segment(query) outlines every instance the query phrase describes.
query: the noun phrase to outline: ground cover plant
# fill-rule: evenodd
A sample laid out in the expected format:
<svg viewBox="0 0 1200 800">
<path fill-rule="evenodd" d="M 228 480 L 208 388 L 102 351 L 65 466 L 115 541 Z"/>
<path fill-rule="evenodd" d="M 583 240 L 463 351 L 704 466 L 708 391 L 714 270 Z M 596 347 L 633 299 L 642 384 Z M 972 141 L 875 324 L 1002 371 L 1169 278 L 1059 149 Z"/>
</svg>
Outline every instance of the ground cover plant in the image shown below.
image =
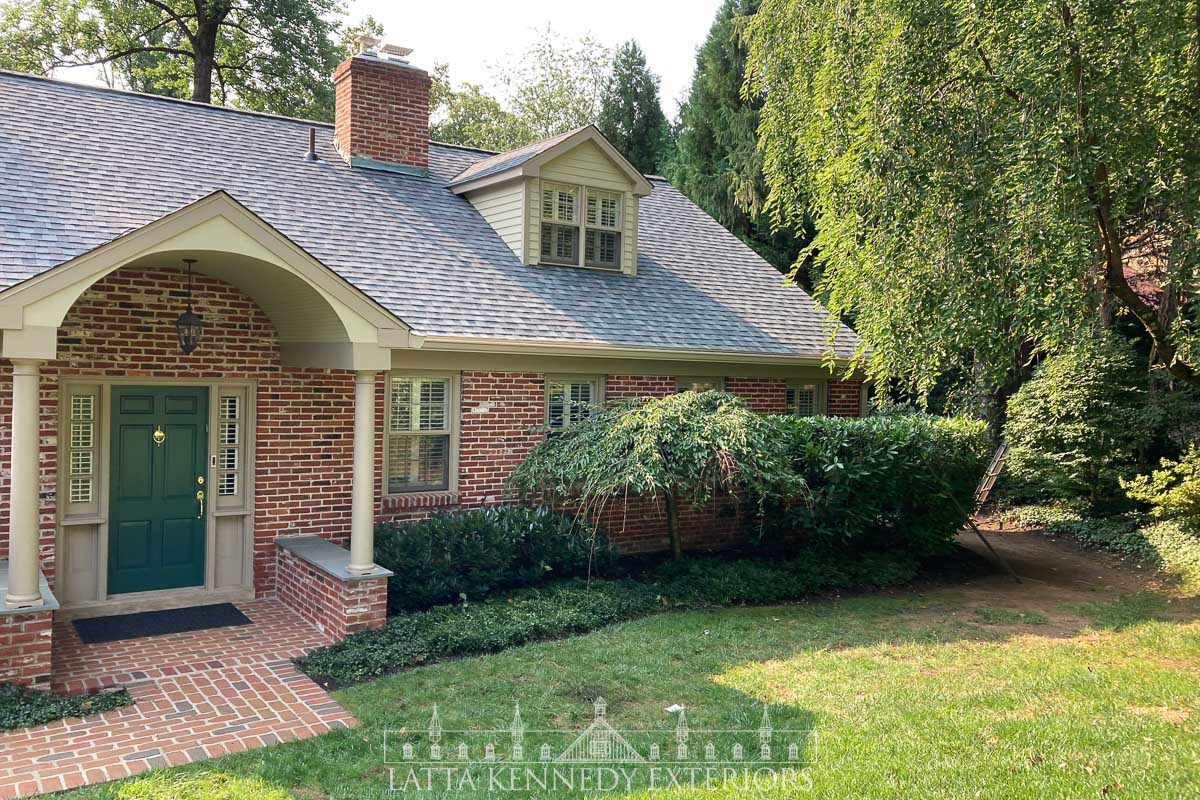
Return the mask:
<svg viewBox="0 0 1200 800">
<path fill-rule="evenodd" d="M 123 690 L 90 695 L 65 695 L 33 690 L 4 682 L 0 687 L 0 730 L 9 730 L 34 726 L 65 718 L 88 716 L 106 711 L 131 705 L 134 700 Z"/>
<path fill-rule="evenodd" d="M 447 658 L 499 651 L 528 643 L 588 632 L 619 622 L 668 610 L 745 604 L 750 605 L 797 601 L 818 592 L 896 586 L 911 582 L 918 570 L 918 560 L 906 553 L 878 553 L 860 557 L 835 556 L 816 551 L 794 561 L 702 558 L 665 562 L 640 580 L 563 581 L 539 587 L 498 594 L 482 601 L 445 605 L 392 617 L 382 628 L 354 634 L 337 643 L 316 650 L 297 662 L 302 670 L 325 685 L 346 685 Z"/>
</svg>

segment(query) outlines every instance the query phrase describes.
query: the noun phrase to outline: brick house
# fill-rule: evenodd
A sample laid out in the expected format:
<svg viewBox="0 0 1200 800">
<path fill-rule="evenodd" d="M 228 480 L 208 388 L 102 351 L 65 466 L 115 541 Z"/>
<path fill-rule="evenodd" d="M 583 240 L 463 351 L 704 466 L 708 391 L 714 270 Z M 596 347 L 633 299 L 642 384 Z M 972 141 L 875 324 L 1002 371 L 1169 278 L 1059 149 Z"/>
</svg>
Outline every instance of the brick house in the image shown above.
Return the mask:
<svg viewBox="0 0 1200 800">
<path fill-rule="evenodd" d="M 505 476 L 549 426 L 569 425 L 591 406 L 622 398 L 723 386 L 761 411 L 861 415 L 867 399 L 861 382 L 836 380 L 823 364 L 833 336 L 833 361 L 843 365 L 857 345 L 854 335 L 661 178 L 641 175 L 591 126 L 503 154 L 429 142 L 429 76 L 400 58 L 368 51 L 345 61 L 335 73 L 336 123 L 326 125 L 0 72 L 0 158 L 0 356 L 8 373 L 0 385 L 0 680 L 46 681 L 53 615 L 94 615 L 278 596 L 315 624 L 338 635 L 382 622 L 387 573 L 373 564 L 373 523 L 503 501 Z M 648 502 L 604 521 L 609 533 L 629 552 L 667 547 L 660 509 Z M 731 521 L 715 508 L 685 518 L 689 547 L 717 547 L 734 532 Z M 179 319 L 190 308 L 203 320 L 198 333 Z"/>
</svg>

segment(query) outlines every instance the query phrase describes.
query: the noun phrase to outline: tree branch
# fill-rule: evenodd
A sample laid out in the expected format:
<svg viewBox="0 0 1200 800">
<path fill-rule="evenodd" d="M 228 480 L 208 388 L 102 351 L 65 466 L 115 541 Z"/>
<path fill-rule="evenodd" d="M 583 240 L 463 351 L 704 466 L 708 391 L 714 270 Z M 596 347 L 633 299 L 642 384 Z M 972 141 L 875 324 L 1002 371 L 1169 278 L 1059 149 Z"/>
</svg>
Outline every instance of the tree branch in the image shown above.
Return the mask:
<svg viewBox="0 0 1200 800">
<path fill-rule="evenodd" d="M 156 52 L 192 58 L 194 54 L 190 51 L 175 48 L 156 46 L 142 46 L 127 49 L 106 55 L 100 58 L 88 61 L 56 60 L 56 66 L 88 66 L 104 64 L 141 53 Z"/>
<path fill-rule="evenodd" d="M 1007 85 L 997 76 L 988 57 L 981 44 L 977 44 L 976 49 L 986 71 L 991 78 L 999 85 L 1006 95 L 1019 104 L 1023 104 L 1023 98 L 1018 92 Z"/>
<path fill-rule="evenodd" d="M 158 0 L 144 0 L 149 4 L 163 11 L 172 18 L 183 35 L 187 38 L 189 42 L 193 42 L 193 33 L 188 27 L 183 18 L 179 15 L 167 4 Z"/>
</svg>

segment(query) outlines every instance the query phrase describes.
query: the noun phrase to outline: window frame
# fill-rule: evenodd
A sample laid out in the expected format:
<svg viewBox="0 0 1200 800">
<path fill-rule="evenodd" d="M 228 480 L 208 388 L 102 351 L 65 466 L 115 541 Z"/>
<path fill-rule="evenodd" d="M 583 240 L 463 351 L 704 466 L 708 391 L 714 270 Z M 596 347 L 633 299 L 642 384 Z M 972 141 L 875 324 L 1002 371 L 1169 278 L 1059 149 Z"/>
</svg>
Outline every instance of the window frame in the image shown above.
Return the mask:
<svg viewBox="0 0 1200 800">
<path fill-rule="evenodd" d="M 460 401 L 460 374 L 451 372 L 423 370 L 393 370 L 386 373 L 384 388 L 384 401 L 382 405 L 383 424 L 382 493 L 383 497 L 405 497 L 422 494 L 457 493 L 459 483 L 459 447 L 461 424 Z M 389 457 L 392 442 L 395 437 L 411 438 L 417 436 L 441 436 L 448 435 L 447 474 L 445 488 L 417 488 L 392 492 L 389 468 Z M 391 428 L 391 393 L 394 379 L 443 380 L 447 382 L 446 420 L 447 426 L 445 433 L 424 431 L 393 432 Z"/>
<path fill-rule="evenodd" d="M 828 380 L 789 380 L 786 385 L 786 392 L 791 392 L 810 386 L 814 388 L 814 412 L 810 415 L 800 415 L 794 404 L 786 402 L 786 394 L 785 401 L 787 407 L 786 414 L 792 416 L 824 416 L 826 412 Z"/>
<path fill-rule="evenodd" d="M 596 412 L 603 408 L 605 388 L 604 375 L 584 374 L 546 374 L 544 378 L 543 405 L 543 424 L 551 432 L 556 432 L 565 429 L 578 422 L 565 420 L 560 426 L 550 426 L 550 408 L 551 388 L 552 384 L 560 383 L 566 386 L 573 383 L 592 383 L 593 398 L 590 404 Z"/>
<path fill-rule="evenodd" d="M 698 391 L 724 391 L 726 385 L 725 376 L 701 375 L 680 375 L 675 377 L 676 393 L 680 393 L 686 391 L 697 391 L 694 387 L 696 383 L 706 383 L 711 384 L 710 388 Z"/>
<path fill-rule="evenodd" d="M 559 266 L 571 266 L 621 273 L 624 269 L 625 192 L 560 181 L 547 180 L 541 182 L 539 188 L 539 213 L 538 258 L 540 263 Z M 575 236 L 576 259 L 571 261 L 543 253 L 542 244 L 547 226 L 573 228 Z M 590 230 L 613 234 L 615 238 L 615 261 L 611 263 L 587 258 L 588 237 Z M 571 191 L 575 199 L 573 220 L 563 219 L 559 212 L 557 196 L 552 204 L 552 213 L 547 217 L 545 197 L 547 190 L 556 192 L 565 189 Z M 596 207 L 596 220 L 595 224 L 588 222 L 588 204 L 592 197 L 612 197 L 615 201 L 616 222 L 611 226 L 602 224 L 599 198 Z"/>
</svg>

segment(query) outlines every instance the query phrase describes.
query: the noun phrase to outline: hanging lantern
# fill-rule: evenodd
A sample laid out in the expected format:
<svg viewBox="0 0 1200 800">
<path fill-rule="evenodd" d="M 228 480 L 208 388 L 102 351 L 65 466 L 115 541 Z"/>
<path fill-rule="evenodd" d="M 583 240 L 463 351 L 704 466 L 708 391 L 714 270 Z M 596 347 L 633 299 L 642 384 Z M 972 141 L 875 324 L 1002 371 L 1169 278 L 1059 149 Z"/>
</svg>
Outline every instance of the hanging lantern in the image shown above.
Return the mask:
<svg viewBox="0 0 1200 800">
<path fill-rule="evenodd" d="M 176 327 L 181 351 L 185 354 L 190 354 L 196 350 L 198 346 L 203 327 L 203 322 L 201 316 L 195 313 L 192 306 L 192 267 L 197 259 L 182 259 L 187 266 L 187 308 L 179 317 L 176 323 Z"/>
</svg>

